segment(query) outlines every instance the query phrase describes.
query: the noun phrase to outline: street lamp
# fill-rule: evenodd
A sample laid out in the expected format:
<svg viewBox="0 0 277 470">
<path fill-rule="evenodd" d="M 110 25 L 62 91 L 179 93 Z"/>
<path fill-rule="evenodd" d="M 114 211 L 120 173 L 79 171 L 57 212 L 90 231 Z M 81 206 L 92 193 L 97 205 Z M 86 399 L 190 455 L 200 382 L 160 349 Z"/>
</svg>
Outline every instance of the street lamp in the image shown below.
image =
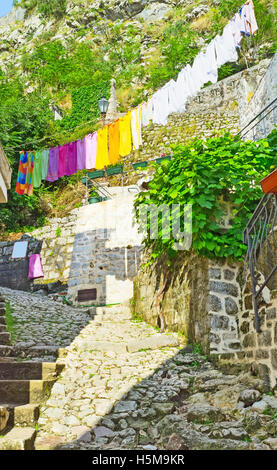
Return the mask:
<svg viewBox="0 0 277 470">
<path fill-rule="evenodd" d="M 105 119 L 108 109 L 109 105 L 109 101 L 104 98 L 106 97 L 102 97 L 99 101 L 98 103 L 99 109 L 100 112 L 103 120 L 103 125 L 105 125 Z"/>
</svg>

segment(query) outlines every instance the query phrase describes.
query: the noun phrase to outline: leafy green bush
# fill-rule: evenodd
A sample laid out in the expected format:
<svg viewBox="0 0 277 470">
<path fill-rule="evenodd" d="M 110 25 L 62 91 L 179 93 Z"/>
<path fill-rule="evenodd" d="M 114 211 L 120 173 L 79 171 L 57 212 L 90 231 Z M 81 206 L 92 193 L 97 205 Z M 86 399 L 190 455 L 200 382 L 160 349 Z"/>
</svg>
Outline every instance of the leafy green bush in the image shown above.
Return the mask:
<svg viewBox="0 0 277 470">
<path fill-rule="evenodd" d="M 270 172 L 272 167 L 276 164 L 276 150 L 271 145 L 273 138 L 262 140 L 257 143 L 241 141 L 238 137 L 231 137 L 228 133 L 221 137 L 211 138 L 206 141 L 195 139 L 190 144 L 177 146 L 173 150 L 173 159 L 166 164 L 157 167 L 154 177 L 150 184 L 150 190 L 141 194 L 136 198 L 135 206 L 138 216 L 138 209 L 141 204 L 152 205 L 192 204 L 192 248 L 200 255 L 211 258 L 216 257 L 242 259 L 247 247 L 242 242 L 242 234 L 245 227 L 263 193 L 258 182 Z M 149 234 L 150 222 L 148 218 L 148 233 L 145 241 L 147 246 L 152 246 L 152 261 L 166 251 L 170 257 L 175 255 L 174 245 L 175 239 L 162 239 L 162 217 L 159 221 L 159 240 L 151 240 Z M 219 225 L 219 220 L 224 214 L 220 198 L 231 204 L 233 215 L 232 226 L 229 230 L 222 229 Z M 184 216 L 184 208 L 180 213 Z M 172 226 L 172 215 L 170 221 Z"/>
</svg>

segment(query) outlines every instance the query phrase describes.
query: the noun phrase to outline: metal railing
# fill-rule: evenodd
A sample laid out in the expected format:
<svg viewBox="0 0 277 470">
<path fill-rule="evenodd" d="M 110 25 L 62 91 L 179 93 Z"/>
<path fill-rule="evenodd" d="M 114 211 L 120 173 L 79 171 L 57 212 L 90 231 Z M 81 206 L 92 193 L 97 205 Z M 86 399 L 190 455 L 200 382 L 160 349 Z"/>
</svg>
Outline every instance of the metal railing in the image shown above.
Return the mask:
<svg viewBox="0 0 277 470">
<path fill-rule="evenodd" d="M 88 203 L 89 193 L 91 190 L 98 194 L 101 197 L 105 199 L 111 199 L 114 197 L 113 196 L 107 189 L 107 188 L 102 186 L 94 180 L 92 181 L 87 175 L 86 178 L 86 199 Z"/>
<path fill-rule="evenodd" d="M 261 332 L 261 324 L 258 309 L 258 298 L 264 289 L 269 283 L 277 269 L 277 241 L 276 237 L 277 223 L 277 194 L 265 194 L 261 200 L 246 227 L 243 236 L 244 243 L 248 245 L 248 249 L 245 261 L 245 273 L 249 264 L 250 277 L 251 275 L 253 304 L 255 316 L 255 325 L 257 332 Z M 262 273 L 263 279 L 261 280 L 261 275 Z"/>
<path fill-rule="evenodd" d="M 277 98 L 270 103 L 249 122 L 237 135 L 244 140 L 251 140 L 256 141 L 263 138 L 267 137 L 277 124 Z"/>
</svg>

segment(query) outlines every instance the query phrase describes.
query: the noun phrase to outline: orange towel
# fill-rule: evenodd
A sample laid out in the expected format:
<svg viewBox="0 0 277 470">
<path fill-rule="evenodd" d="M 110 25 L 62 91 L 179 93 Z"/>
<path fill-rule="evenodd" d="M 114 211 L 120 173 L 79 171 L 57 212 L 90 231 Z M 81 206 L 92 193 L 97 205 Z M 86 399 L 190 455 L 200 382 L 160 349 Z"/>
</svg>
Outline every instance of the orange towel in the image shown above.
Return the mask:
<svg viewBox="0 0 277 470">
<path fill-rule="evenodd" d="M 97 131 L 97 154 L 96 158 L 95 169 L 102 169 L 106 166 L 109 165 L 108 144 L 108 126 L 106 126 L 102 129 Z"/>
<path fill-rule="evenodd" d="M 120 135 L 119 124 L 119 120 L 118 120 L 108 126 L 109 130 L 109 164 L 113 164 L 117 163 L 120 157 L 119 153 L 120 143 Z"/>
<path fill-rule="evenodd" d="M 120 154 L 122 157 L 126 156 L 130 154 L 132 150 L 131 129 L 131 112 L 128 112 L 125 116 L 119 119 L 120 133 Z"/>
</svg>

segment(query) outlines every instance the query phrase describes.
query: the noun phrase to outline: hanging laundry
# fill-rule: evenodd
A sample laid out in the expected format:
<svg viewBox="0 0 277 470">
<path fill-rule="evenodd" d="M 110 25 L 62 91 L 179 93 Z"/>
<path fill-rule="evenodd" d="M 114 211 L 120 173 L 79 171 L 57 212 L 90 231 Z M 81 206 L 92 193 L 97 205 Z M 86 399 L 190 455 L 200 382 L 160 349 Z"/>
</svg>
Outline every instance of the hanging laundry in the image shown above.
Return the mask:
<svg viewBox="0 0 277 470">
<path fill-rule="evenodd" d="M 29 258 L 29 270 L 28 279 L 35 279 L 39 278 L 44 277 L 43 271 L 42 267 L 40 254 L 31 254 Z"/>
<path fill-rule="evenodd" d="M 92 133 L 94 134 L 89 134 L 89 135 L 85 137 L 86 166 L 84 167 L 87 169 L 94 169 L 95 167 L 96 162 L 97 146 L 97 132 Z"/>
<path fill-rule="evenodd" d="M 218 81 L 218 71 L 216 57 L 216 53 L 215 42 L 214 40 L 209 43 L 205 54 L 207 67 L 206 70 L 206 79 L 205 83 L 209 82 L 209 81 L 214 84 Z"/>
<path fill-rule="evenodd" d="M 125 116 L 119 119 L 120 137 L 120 156 L 124 157 L 130 154 L 132 150 L 131 129 L 131 112 L 128 112 Z"/>
<path fill-rule="evenodd" d="M 189 93 L 187 85 L 186 73 L 185 69 L 182 69 L 178 75 L 175 86 L 172 83 L 172 85 L 169 90 L 169 96 L 170 108 L 172 109 L 176 109 L 176 112 L 180 113 L 185 111 L 186 105 L 189 95 Z M 172 91 L 173 85 L 174 89 Z"/>
<path fill-rule="evenodd" d="M 243 6 L 240 11 L 240 14 L 242 19 L 242 23 L 241 32 L 247 36 L 253 35 L 257 32 L 258 28 L 254 10 L 254 5 L 252 0 L 248 0 Z"/>
<path fill-rule="evenodd" d="M 136 108 L 131 112 L 131 125 L 132 133 L 133 147 L 136 151 L 140 146 L 142 142 L 141 131 L 141 108 L 140 106 Z"/>
<path fill-rule="evenodd" d="M 199 86 L 198 88 L 197 80 L 196 82 L 192 73 L 192 68 L 189 64 L 183 69 L 184 71 L 185 77 L 184 77 L 186 85 L 185 84 L 187 91 L 187 100 L 190 98 L 195 97 L 199 91 Z"/>
<path fill-rule="evenodd" d="M 169 106 L 170 114 L 176 112 L 178 112 L 180 103 L 177 91 L 177 83 L 173 79 L 167 84 L 169 85 L 168 92 Z"/>
<path fill-rule="evenodd" d="M 144 101 L 141 105 L 141 115 L 142 123 L 142 127 L 145 127 L 149 125 L 149 121 L 147 113 L 147 103 L 145 102 Z"/>
<path fill-rule="evenodd" d="M 26 195 L 31 196 L 33 195 L 33 180 L 34 160 L 34 153 L 32 152 L 28 152 L 28 157 L 27 155 L 28 160 L 27 165 L 27 171 L 26 178 L 25 189 L 24 194 L 28 194 Z"/>
<path fill-rule="evenodd" d="M 48 172 L 49 158 L 49 149 L 47 150 L 42 150 L 41 165 L 42 180 L 45 180 L 47 177 Z"/>
<path fill-rule="evenodd" d="M 228 62 L 234 62 L 238 60 L 238 54 L 236 49 L 235 40 L 232 31 L 232 27 L 229 22 L 224 28 L 222 36 L 217 35 L 215 39 L 214 38 L 216 53 L 217 67 L 219 68 L 223 65 Z"/>
<path fill-rule="evenodd" d="M 243 36 L 242 32 L 241 31 L 243 28 L 243 24 L 242 19 L 239 13 L 236 13 L 232 19 L 231 18 L 230 25 L 231 29 L 234 39 L 235 45 L 236 47 L 240 47 Z"/>
<path fill-rule="evenodd" d="M 59 158 L 59 147 L 54 147 L 56 148 L 51 148 L 49 151 L 49 161 L 48 172 L 46 180 L 50 182 L 56 181 L 58 178 Z"/>
<path fill-rule="evenodd" d="M 34 188 L 39 188 L 41 184 L 42 178 L 42 169 L 41 164 L 42 154 L 42 150 L 39 150 L 35 152 L 34 157 L 34 161 L 33 180 L 33 184 Z"/>
<path fill-rule="evenodd" d="M 105 127 L 97 132 L 97 151 L 96 158 L 95 169 L 103 169 L 105 166 L 109 165 L 108 144 L 108 126 L 105 126 Z"/>
<path fill-rule="evenodd" d="M 15 192 L 19 194 L 20 195 L 24 195 L 25 193 L 26 178 L 27 172 L 28 160 L 28 156 L 27 152 L 21 151 L 20 154 L 19 166 L 17 179 Z"/>
<path fill-rule="evenodd" d="M 80 170 L 86 169 L 86 143 L 85 138 L 81 140 L 77 140 L 77 171 Z"/>
<path fill-rule="evenodd" d="M 68 155 L 67 170 L 65 174 L 68 176 L 70 176 L 77 173 L 77 141 L 75 141 L 73 142 L 68 144 Z"/>
<path fill-rule="evenodd" d="M 141 112 L 142 126 L 145 127 L 149 125 L 151 120 L 153 119 L 153 101 L 151 97 L 148 102 L 144 102 L 141 106 Z"/>
<path fill-rule="evenodd" d="M 168 121 L 168 117 L 170 113 L 169 96 L 169 85 L 167 84 L 163 87 L 153 95 L 153 123 L 156 124 L 162 125 L 166 125 Z"/>
<path fill-rule="evenodd" d="M 193 64 L 191 72 L 192 73 L 192 77 L 193 79 L 197 90 L 200 91 L 201 87 L 207 82 L 208 66 L 207 56 L 201 51 L 198 54 L 195 58 Z"/>
<path fill-rule="evenodd" d="M 59 157 L 58 172 L 58 176 L 59 178 L 64 176 L 66 173 L 68 165 L 68 144 L 66 144 L 64 145 L 59 147 Z"/>
<path fill-rule="evenodd" d="M 118 120 L 113 123 L 108 125 L 109 141 L 109 160 L 110 164 L 114 164 L 117 163 L 120 157 L 119 153 L 120 145 L 120 135 L 119 124 L 119 120 Z"/>
</svg>

